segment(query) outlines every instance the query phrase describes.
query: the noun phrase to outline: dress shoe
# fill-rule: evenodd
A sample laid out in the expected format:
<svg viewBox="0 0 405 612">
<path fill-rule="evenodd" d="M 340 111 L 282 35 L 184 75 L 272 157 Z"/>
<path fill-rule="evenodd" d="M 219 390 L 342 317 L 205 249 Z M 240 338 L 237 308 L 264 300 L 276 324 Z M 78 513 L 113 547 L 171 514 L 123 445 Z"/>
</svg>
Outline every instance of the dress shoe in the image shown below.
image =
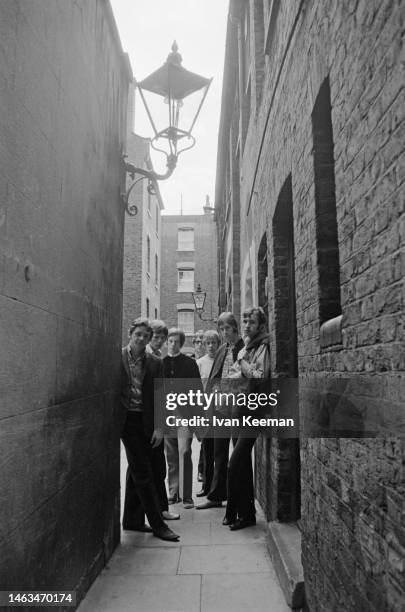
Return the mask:
<svg viewBox="0 0 405 612">
<path fill-rule="evenodd" d="M 193 499 L 189 498 L 191 499 L 184 499 L 183 502 L 183 506 L 185 509 L 189 509 L 194 508 L 194 503 Z"/>
<path fill-rule="evenodd" d="M 247 527 L 256 525 L 256 519 L 254 518 L 248 519 L 238 518 L 234 523 L 230 525 L 230 530 L 233 531 L 239 530 Z"/>
<path fill-rule="evenodd" d="M 201 489 L 197 494 L 196 492 L 196 496 L 199 497 L 204 497 L 208 495 L 208 492 L 203 489 Z"/>
<path fill-rule="evenodd" d="M 181 497 L 180 499 L 179 495 L 174 495 L 176 496 L 169 497 L 168 500 L 168 504 L 170 505 L 175 504 L 181 502 Z"/>
<path fill-rule="evenodd" d="M 127 524 L 123 525 L 123 529 L 127 531 L 135 531 L 139 532 L 150 533 L 153 531 L 152 528 L 147 525 L 136 526 L 126 525 Z"/>
<path fill-rule="evenodd" d="M 162 516 L 164 520 L 176 520 L 180 519 L 180 514 L 173 512 L 166 510 L 168 511 L 162 511 Z"/>
<path fill-rule="evenodd" d="M 153 531 L 153 535 L 158 538 L 163 540 L 177 542 L 180 538 L 180 536 L 172 531 L 169 527 L 165 526 L 161 528 Z"/>
<path fill-rule="evenodd" d="M 215 501 L 207 500 L 207 501 L 200 505 L 196 506 L 196 509 L 202 510 L 200 509 L 218 508 L 222 507 L 222 502 L 220 501 Z"/>
<path fill-rule="evenodd" d="M 231 525 L 236 521 L 231 519 L 226 516 L 223 519 L 222 524 L 225 526 L 229 526 Z"/>
</svg>

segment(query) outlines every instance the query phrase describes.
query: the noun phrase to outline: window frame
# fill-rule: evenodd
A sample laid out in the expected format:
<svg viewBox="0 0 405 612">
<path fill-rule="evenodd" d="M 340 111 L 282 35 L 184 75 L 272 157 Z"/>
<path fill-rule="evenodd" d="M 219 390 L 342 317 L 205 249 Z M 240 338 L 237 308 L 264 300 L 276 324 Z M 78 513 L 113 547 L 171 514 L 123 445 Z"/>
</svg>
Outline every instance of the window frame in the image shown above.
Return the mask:
<svg viewBox="0 0 405 612">
<path fill-rule="evenodd" d="M 187 252 L 194 251 L 195 251 L 195 228 L 193 227 L 188 227 L 184 226 L 186 227 L 179 227 L 177 231 L 177 251 Z M 189 246 L 181 245 L 180 238 L 181 232 L 185 233 L 186 232 L 192 232 L 192 241 L 189 241 L 193 243 L 191 247 Z"/>
<path fill-rule="evenodd" d="M 177 269 L 177 292 L 182 293 L 190 293 L 194 292 L 195 288 L 195 281 L 194 268 L 181 267 Z M 185 272 L 189 272 L 192 273 L 192 284 L 190 281 L 190 288 L 181 288 L 180 274 Z"/>
<path fill-rule="evenodd" d="M 190 309 L 184 309 L 186 308 L 177 311 L 177 318 L 178 328 L 182 329 L 184 332 L 186 336 L 193 336 L 195 332 L 195 327 L 194 310 Z M 193 315 L 190 318 L 190 322 L 192 322 L 192 326 L 191 324 L 188 329 L 186 328 L 185 324 L 181 322 L 181 315 L 185 315 L 185 314 L 189 315 Z"/>
</svg>

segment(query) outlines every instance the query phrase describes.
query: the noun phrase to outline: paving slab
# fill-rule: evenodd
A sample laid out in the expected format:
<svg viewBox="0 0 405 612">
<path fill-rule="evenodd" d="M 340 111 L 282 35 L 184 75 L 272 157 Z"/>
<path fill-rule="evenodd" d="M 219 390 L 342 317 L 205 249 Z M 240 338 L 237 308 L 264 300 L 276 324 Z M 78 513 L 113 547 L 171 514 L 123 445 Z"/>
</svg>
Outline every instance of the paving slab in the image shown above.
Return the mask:
<svg viewBox="0 0 405 612">
<path fill-rule="evenodd" d="M 82 612 L 200 612 L 200 602 L 201 580 L 200 576 L 146 576 L 138 577 L 127 574 L 119 576 L 109 574 L 108 570 L 104 570 L 93 585 L 78 610 Z"/>
<path fill-rule="evenodd" d="M 134 576 L 153 575 L 176 575 L 179 562 L 180 547 L 139 547 L 126 544 L 125 546 L 121 545 L 115 551 L 107 566 L 110 575 L 130 575 Z M 155 540 L 159 542 L 161 541 L 151 536 Z"/>
<path fill-rule="evenodd" d="M 265 573 L 251 574 L 228 574 L 206 575 L 202 576 L 201 608 L 201 612 L 247 612 L 264 612 L 268 610 L 274 612 L 291 612 L 286 603 L 281 588 L 277 581 L 274 571 Z"/>
<path fill-rule="evenodd" d="M 221 544 L 262 544 L 266 543 L 266 531 L 264 522 L 259 522 L 256 526 L 233 532 L 227 527 L 222 525 L 222 522 L 211 522 L 210 537 L 209 543 L 212 545 Z"/>
<path fill-rule="evenodd" d="M 263 544 L 250 544 L 210 545 L 212 546 L 189 546 L 181 547 L 181 552 L 178 570 L 178 574 L 206 574 L 229 573 L 247 573 L 268 572 L 270 569 L 270 564 L 266 546 Z"/>
<path fill-rule="evenodd" d="M 124 537 L 120 540 L 127 545 L 154 548 L 165 547 L 163 548 L 178 547 L 188 545 L 210 545 L 210 523 L 199 523 L 195 524 L 191 521 L 181 521 L 170 521 L 169 525 L 171 529 L 180 535 L 180 541 L 175 543 L 163 541 L 150 534 L 146 534 L 126 531 Z"/>
</svg>

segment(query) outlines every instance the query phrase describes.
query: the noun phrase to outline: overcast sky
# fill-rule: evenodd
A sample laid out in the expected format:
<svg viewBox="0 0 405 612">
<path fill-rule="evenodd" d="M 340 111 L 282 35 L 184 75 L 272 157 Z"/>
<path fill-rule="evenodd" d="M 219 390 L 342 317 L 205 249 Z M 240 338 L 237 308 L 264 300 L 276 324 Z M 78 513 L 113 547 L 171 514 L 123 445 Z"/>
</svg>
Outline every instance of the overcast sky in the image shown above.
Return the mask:
<svg viewBox="0 0 405 612">
<path fill-rule="evenodd" d="M 201 213 L 207 193 L 213 205 L 214 198 L 216 155 L 224 56 L 228 0 L 111 0 L 124 51 L 128 52 L 135 78 L 141 80 L 163 64 L 170 50 L 173 40 L 177 41 L 185 68 L 213 80 L 193 133 L 197 141 L 194 148 L 180 155 L 178 165 L 172 177 L 159 183 L 166 213 L 179 214 L 182 194 L 183 213 Z M 148 137 L 152 135 L 152 130 L 145 120 L 137 97 L 135 115 L 135 131 L 142 136 Z M 165 157 L 154 153 L 153 162 L 157 171 L 165 172 Z M 167 106 L 165 106 L 165 118 L 167 115 Z"/>
</svg>

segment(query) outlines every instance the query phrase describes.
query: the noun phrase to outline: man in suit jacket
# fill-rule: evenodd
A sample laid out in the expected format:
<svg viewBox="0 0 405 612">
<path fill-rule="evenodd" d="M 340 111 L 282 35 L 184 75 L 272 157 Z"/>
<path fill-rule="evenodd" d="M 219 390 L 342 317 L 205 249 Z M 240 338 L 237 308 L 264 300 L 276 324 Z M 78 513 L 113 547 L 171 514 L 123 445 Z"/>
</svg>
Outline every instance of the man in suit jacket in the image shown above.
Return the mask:
<svg viewBox="0 0 405 612">
<path fill-rule="evenodd" d="M 124 509 L 123 524 L 124 529 L 140 531 L 152 531 L 155 536 L 164 540 L 177 541 L 180 537 L 169 529 L 162 517 L 159 499 L 154 480 L 152 464 L 153 449 L 162 443 L 163 437 L 162 423 L 155 423 L 154 406 L 155 383 L 160 385 L 163 378 L 162 363 L 160 359 L 146 352 L 146 347 L 152 336 L 152 331 L 148 319 L 137 318 L 131 325 L 129 331 L 129 344 L 122 349 L 122 367 L 121 402 L 126 412 L 126 417 L 121 437 L 125 447 L 128 462 L 127 481 Z M 136 491 L 151 527 L 136 523 L 139 517 L 133 516 L 132 510 L 131 489 Z"/>
<path fill-rule="evenodd" d="M 175 433 L 176 437 L 172 435 L 165 437 L 165 448 L 168 466 L 169 504 L 177 503 L 182 500 L 185 510 L 195 507 L 192 497 L 192 472 L 193 468 L 191 450 L 193 432 L 187 427 L 179 427 Z M 202 387 L 199 370 L 195 360 L 181 353 L 181 348 L 185 341 L 185 334 L 180 328 L 170 328 L 168 334 L 168 354 L 163 360 L 165 383 L 167 392 L 187 393 L 191 388 L 195 390 L 200 389 L 202 392 Z M 192 417 L 192 412 L 190 406 L 178 410 L 182 417 Z M 192 379 L 189 383 L 187 379 Z"/>
<path fill-rule="evenodd" d="M 181 514 L 169 511 L 165 480 L 167 472 L 166 469 L 166 460 L 164 450 L 164 443 L 152 448 L 151 460 L 154 482 L 158 495 L 162 516 L 165 521 L 170 520 L 179 520 Z M 128 479 L 126 487 L 126 499 L 125 512 L 126 516 L 131 517 L 130 524 L 137 525 L 144 525 L 145 521 L 145 515 L 143 507 L 135 488 L 132 479 Z M 152 320 L 150 323 L 153 333 L 152 337 L 146 348 L 147 353 L 154 355 L 160 359 L 162 358 L 162 352 L 161 350 L 167 339 L 168 329 L 163 320 Z"/>
<path fill-rule="evenodd" d="M 218 350 L 215 356 L 214 361 L 206 388 L 207 393 L 213 392 L 216 389 L 221 389 L 221 381 L 227 378 L 240 350 L 245 346 L 238 333 L 238 323 L 232 312 L 224 312 L 219 317 L 217 322 L 218 330 L 221 335 L 224 342 Z M 199 509 L 206 509 L 214 507 L 222 507 L 222 501 L 227 500 L 227 470 L 228 466 L 230 437 L 222 438 L 216 438 L 211 442 L 214 459 L 214 473 L 210 489 L 207 493 L 207 501 L 195 508 Z M 206 446 L 209 448 L 209 443 L 205 442 Z"/>
</svg>

